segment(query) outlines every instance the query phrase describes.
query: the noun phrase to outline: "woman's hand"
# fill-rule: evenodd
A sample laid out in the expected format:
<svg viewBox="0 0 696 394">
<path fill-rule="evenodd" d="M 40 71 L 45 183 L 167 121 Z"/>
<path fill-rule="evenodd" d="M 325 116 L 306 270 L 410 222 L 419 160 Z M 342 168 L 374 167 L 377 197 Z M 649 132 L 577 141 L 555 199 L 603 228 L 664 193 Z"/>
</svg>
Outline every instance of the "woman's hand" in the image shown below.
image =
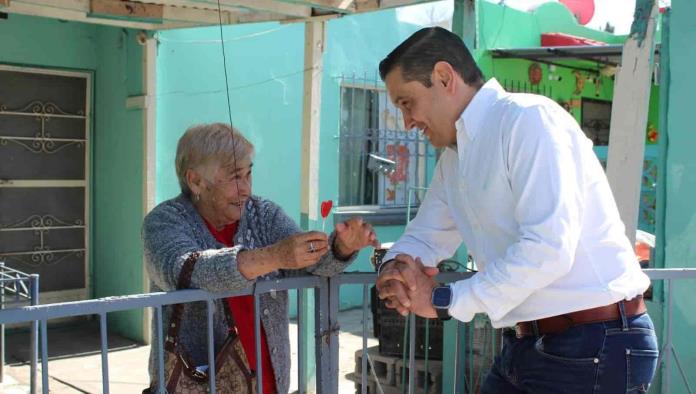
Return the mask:
<svg viewBox="0 0 696 394">
<path fill-rule="evenodd" d="M 250 280 L 280 269 L 301 269 L 316 264 L 322 256 L 328 252 L 328 236 L 322 232 L 310 231 L 311 232 L 300 233 L 290 236 L 272 245 L 260 249 L 246 250 L 239 253 L 237 257 L 238 269 L 243 276 Z"/>
<path fill-rule="evenodd" d="M 328 249 L 328 238 L 325 233 L 317 231 L 308 231 L 310 232 L 301 233 L 290 236 L 270 247 L 279 264 L 278 269 L 298 269 L 307 267 L 316 264 L 323 255 L 327 253 Z"/>
<path fill-rule="evenodd" d="M 371 225 L 364 222 L 362 218 L 356 217 L 341 223 L 336 224 L 335 229 L 336 235 L 334 245 L 334 253 L 336 257 L 346 259 L 359 250 L 370 245 L 376 248 L 381 247 L 378 241 Z"/>
</svg>

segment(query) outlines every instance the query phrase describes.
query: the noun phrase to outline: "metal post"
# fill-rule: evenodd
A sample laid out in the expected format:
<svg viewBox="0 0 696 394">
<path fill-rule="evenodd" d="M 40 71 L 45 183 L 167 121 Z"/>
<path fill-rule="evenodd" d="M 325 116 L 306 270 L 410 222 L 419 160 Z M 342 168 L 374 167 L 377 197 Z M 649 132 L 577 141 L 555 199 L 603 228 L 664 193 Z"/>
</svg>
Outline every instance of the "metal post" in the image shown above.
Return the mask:
<svg viewBox="0 0 696 394">
<path fill-rule="evenodd" d="M 163 348 L 164 348 L 163 341 L 164 341 L 163 336 L 165 335 L 163 329 L 162 306 L 159 305 L 155 307 L 156 331 L 157 345 L 158 378 L 158 394 L 165 393 L 164 378 L 164 371 Z"/>
<path fill-rule="evenodd" d="M 210 394 L 216 394 L 215 359 L 214 326 L 214 313 L 215 307 L 213 299 L 208 299 L 206 311 L 207 315 L 207 326 L 208 348 L 208 366 L 207 373 L 208 371 Z"/>
<path fill-rule="evenodd" d="M 305 328 L 305 318 L 304 307 L 306 304 L 306 294 L 305 289 L 297 289 L 297 317 L 298 327 L 297 332 L 298 342 L 298 394 L 305 394 L 307 390 L 307 384 L 303 369 L 306 365 L 306 345 L 303 340 L 303 335 Z"/>
<path fill-rule="evenodd" d="M 316 389 L 318 394 L 328 394 L 332 393 L 330 379 L 328 375 L 331 363 L 330 358 L 329 339 L 328 337 L 330 328 L 329 305 L 329 284 L 327 278 L 322 278 L 321 286 L 315 289 L 315 325 L 316 329 L 315 344 L 316 368 Z"/>
<path fill-rule="evenodd" d="M 0 324 L 0 383 L 2 383 L 4 379 L 5 350 L 5 329 L 4 324 Z M 5 299 L 5 283 L 3 280 L 0 284 L 0 310 L 4 309 Z M 4 278 L 4 262 L 0 262 L 0 280 Z"/>
<path fill-rule="evenodd" d="M 460 346 L 459 323 L 457 320 L 456 325 L 455 335 L 454 354 L 454 365 L 453 372 L 454 370 L 453 383 L 453 388 L 452 393 L 458 393 L 458 376 L 459 368 L 458 364 L 459 362 Z M 444 343 L 444 337 L 443 339 L 443 345 Z M 444 353 L 443 356 L 444 359 Z"/>
<path fill-rule="evenodd" d="M 368 355 L 367 346 L 367 322 L 368 286 L 363 284 L 363 294 L 362 317 L 362 348 L 361 371 L 361 394 L 367 394 L 367 359 Z"/>
<path fill-rule="evenodd" d="M 254 294 L 254 319 L 255 341 L 256 367 L 257 387 L 257 391 L 259 394 L 263 393 L 263 375 L 261 357 L 261 335 L 260 324 L 261 326 L 260 317 L 260 298 L 258 294 Z"/>
<path fill-rule="evenodd" d="M 339 308 L 340 294 L 340 284 L 339 279 L 328 278 L 327 282 L 329 286 L 329 328 L 328 334 L 330 365 L 329 375 L 330 389 L 329 393 L 338 393 L 339 356 L 338 336 L 339 330 L 338 314 Z"/>
<path fill-rule="evenodd" d="M 409 336 L 409 360 L 408 367 L 409 365 L 408 392 L 410 394 L 415 394 L 415 350 L 416 329 L 417 331 L 416 322 L 416 317 L 415 313 L 409 313 L 409 323 L 410 327 Z"/>
<path fill-rule="evenodd" d="M 108 361 L 108 347 L 107 324 L 106 313 L 102 313 L 100 316 L 100 323 L 101 345 L 102 378 L 102 385 L 104 394 L 109 394 L 109 384 Z"/>
<path fill-rule="evenodd" d="M 673 301 L 672 297 L 673 289 L 673 284 L 671 279 L 666 279 L 668 291 L 667 300 L 667 322 L 665 336 L 665 342 L 663 348 L 664 371 L 663 376 L 663 392 L 669 393 L 671 384 L 671 362 L 672 340 L 672 305 Z"/>
<path fill-rule="evenodd" d="M 42 373 L 42 392 L 45 394 L 49 394 L 48 368 L 48 363 L 47 340 L 47 320 L 43 319 L 40 324 L 41 328 L 40 330 L 41 336 L 41 345 Z"/>
<path fill-rule="evenodd" d="M 39 347 L 38 336 L 39 326 L 38 321 L 35 320 L 31 322 L 30 343 L 30 393 L 35 394 L 37 390 L 37 377 L 38 359 Z M 34 306 L 39 304 L 39 274 L 32 274 L 30 277 L 30 304 Z"/>
</svg>

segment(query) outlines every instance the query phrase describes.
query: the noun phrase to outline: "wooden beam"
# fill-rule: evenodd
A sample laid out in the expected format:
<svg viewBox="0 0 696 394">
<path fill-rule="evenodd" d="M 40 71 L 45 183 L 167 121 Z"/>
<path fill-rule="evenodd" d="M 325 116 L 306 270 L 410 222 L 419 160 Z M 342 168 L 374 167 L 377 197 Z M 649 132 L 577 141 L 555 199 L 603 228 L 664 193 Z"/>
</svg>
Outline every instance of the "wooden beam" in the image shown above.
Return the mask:
<svg viewBox="0 0 696 394">
<path fill-rule="evenodd" d="M 301 156 L 301 224 L 305 230 L 309 229 L 311 221 L 318 221 L 319 160 L 319 143 L 321 92 L 321 82 L 323 71 L 323 59 L 325 31 L 325 22 L 307 22 L 305 26 L 305 34 L 304 57 L 303 114 Z"/>
<path fill-rule="evenodd" d="M 437 0 L 281 0 L 292 4 L 301 4 L 319 10 L 324 10 L 343 13 L 366 12 L 398 7 L 424 3 L 432 2 Z"/>
<path fill-rule="evenodd" d="M 142 93 L 146 100 L 142 119 L 143 151 L 142 162 L 143 166 L 142 203 L 142 213 L 143 217 L 154 208 L 156 200 L 156 113 L 157 106 L 156 93 L 156 82 L 157 40 L 148 37 L 143 46 L 142 73 L 143 77 Z M 152 316 L 147 308 L 143 308 L 143 338 L 146 345 L 151 343 L 151 332 L 150 328 Z M 150 292 L 150 282 L 146 267 L 145 257 L 143 255 L 142 266 L 142 280 L 143 292 Z"/>
<path fill-rule="evenodd" d="M 88 16 L 89 6 L 88 1 L 54 0 L 52 6 L 37 2 L 24 2 L 21 0 L 12 0 L 9 6 L 3 9 L 3 12 L 26 15 L 43 17 L 80 22 L 137 29 L 143 29 L 148 30 L 161 28 L 163 26 L 156 23 L 100 18 L 92 18 Z M 78 8 L 63 7 L 63 4 L 68 5 L 82 4 L 83 2 L 84 7 Z"/>
<path fill-rule="evenodd" d="M 164 16 L 164 6 L 160 4 L 149 4 L 131 1 L 115 0 L 91 0 L 90 5 L 90 16 L 98 16 L 126 18 L 140 20 L 149 20 L 156 21 L 161 23 Z"/>
<path fill-rule="evenodd" d="M 320 10 L 324 10 L 342 13 L 351 13 L 356 11 L 356 3 L 364 2 L 366 0 L 281 0 L 288 3 L 295 4 L 300 4 L 316 9 Z"/>
<path fill-rule="evenodd" d="M 45 17 L 88 23 L 129 28 L 151 30 L 155 29 L 160 30 L 218 24 L 219 20 L 217 1 L 204 0 L 204 2 L 189 0 L 154 0 L 132 1 L 125 2 L 147 7 L 161 7 L 161 19 L 148 19 L 148 15 L 139 14 L 138 20 L 130 19 L 130 11 L 116 10 L 111 14 L 114 18 L 108 18 L 92 15 L 92 0 L 13 0 L 11 6 L 3 10 L 4 12 Z M 309 7 L 287 4 L 266 0 L 227 0 L 223 0 L 222 9 L 222 24 L 248 23 L 268 21 L 284 21 L 290 19 L 304 18 L 312 15 Z M 244 6 L 256 5 L 260 7 L 279 11 L 275 12 L 253 10 Z M 115 0 L 93 0 L 102 1 L 104 6 L 109 6 L 113 4 L 118 7 L 121 1 Z M 122 15 L 126 11 L 129 15 Z"/>
<path fill-rule="evenodd" d="M 308 17 L 312 15 L 311 8 L 301 4 L 277 0 L 220 0 L 221 10 L 236 11 L 242 8 L 250 12 L 258 12 L 269 13 L 299 17 Z M 160 2 L 169 5 L 173 5 L 218 11 L 218 5 L 217 0 L 142 0 L 149 2 Z"/>
<path fill-rule="evenodd" d="M 616 76 L 612 108 L 606 173 L 617 204 L 620 215 L 625 225 L 626 233 L 633 245 L 635 241 L 639 210 L 643 168 L 646 131 L 653 66 L 655 20 L 658 6 L 656 0 L 639 0 L 636 4 L 636 14 L 631 34 L 624 44 L 621 66 Z"/>
</svg>

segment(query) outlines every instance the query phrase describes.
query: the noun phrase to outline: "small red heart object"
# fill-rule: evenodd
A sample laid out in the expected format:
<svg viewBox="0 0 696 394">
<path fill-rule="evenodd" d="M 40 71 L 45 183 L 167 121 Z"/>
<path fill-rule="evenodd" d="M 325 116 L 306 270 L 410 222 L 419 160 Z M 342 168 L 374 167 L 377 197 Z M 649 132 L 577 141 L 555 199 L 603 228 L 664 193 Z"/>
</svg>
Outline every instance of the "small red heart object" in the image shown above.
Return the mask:
<svg viewBox="0 0 696 394">
<path fill-rule="evenodd" d="M 333 204 L 332 200 L 326 200 L 321 203 L 321 214 L 322 218 L 326 219 L 328 216 L 332 208 L 332 204 Z"/>
</svg>

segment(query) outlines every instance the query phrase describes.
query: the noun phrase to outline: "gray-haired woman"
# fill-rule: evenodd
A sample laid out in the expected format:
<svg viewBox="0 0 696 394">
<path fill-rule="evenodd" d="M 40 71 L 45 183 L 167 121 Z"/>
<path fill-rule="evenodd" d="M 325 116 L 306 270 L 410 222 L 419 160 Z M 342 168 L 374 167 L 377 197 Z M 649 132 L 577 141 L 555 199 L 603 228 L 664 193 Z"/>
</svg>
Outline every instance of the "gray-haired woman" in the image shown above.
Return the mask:
<svg viewBox="0 0 696 394">
<path fill-rule="evenodd" d="M 250 287 L 260 278 L 277 278 L 299 270 L 316 275 L 328 276 L 340 272 L 352 262 L 358 250 L 369 245 L 380 246 L 371 227 L 360 219 L 352 219 L 338 224 L 330 236 L 317 231 L 303 232 L 275 203 L 251 194 L 253 146 L 244 136 L 227 124 L 209 124 L 189 128 L 179 141 L 176 156 L 176 170 L 182 193 L 177 197 L 159 204 L 144 218 L 143 237 L 147 268 L 152 284 L 152 291 L 174 290 L 183 264 L 190 255 L 197 252 L 199 256 L 191 277 L 191 286 L 213 292 L 233 291 Z M 288 328 L 287 292 L 279 291 L 260 295 L 262 370 L 264 393 L 287 393 L 289 388 L 290 354 Z M 192 303 L 185 306 L 180 328 L 178 345 L 188 354 L 195 365 L 207 365 L 206 303 Z M 247 296 L 219 300 L 216 305 L 217 312 L 229 308 L 235 320 L 240 338 L 252 369 L 256 368 L 253 297 Z M 214 319 L 216 352 L 226 338 L 229 329 L 224 313 L 216 313 Z M 152 381 L 156 379 L 156 351 L 151 351 L 149 368 Z M 164 322 L 170 321 L 171 308 L 164 308 Z M 154 335 L 164 335 L 153 328 Z"/>
</svg>

